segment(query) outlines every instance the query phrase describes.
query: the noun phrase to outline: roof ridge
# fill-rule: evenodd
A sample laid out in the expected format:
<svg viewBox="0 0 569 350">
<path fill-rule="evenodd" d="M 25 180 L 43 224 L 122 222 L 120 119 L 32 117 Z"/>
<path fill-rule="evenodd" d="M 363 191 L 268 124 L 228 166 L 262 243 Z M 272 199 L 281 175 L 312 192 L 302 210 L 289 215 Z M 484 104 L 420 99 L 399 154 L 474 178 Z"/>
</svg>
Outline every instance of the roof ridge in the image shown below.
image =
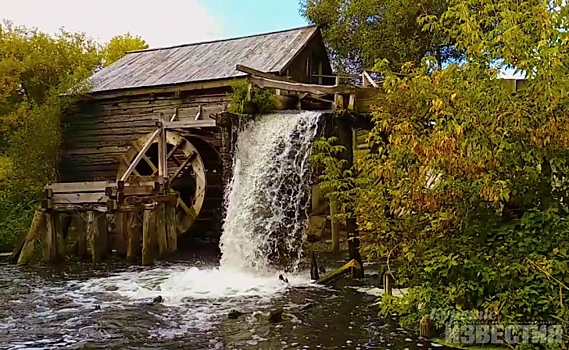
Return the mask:
<svg viewBox="0 0 569 350">
<path fill-rule="evenodd" d="M 161 47 L 136 50 L 126 52 L 126 54 L 145 52 L 173 49 L 178 48 L 192 46 L 229 41 L 255 37 L 264 36 L 268 35 L 300 30 L 315 27 L 313 28 L 318 28 L 319 26 L 313 23 L 312 25 L 276 31 L 255 34 L 237 37 L 222 39 L 206 41 L 175 45 L 171 46 Z"/>
</svg>

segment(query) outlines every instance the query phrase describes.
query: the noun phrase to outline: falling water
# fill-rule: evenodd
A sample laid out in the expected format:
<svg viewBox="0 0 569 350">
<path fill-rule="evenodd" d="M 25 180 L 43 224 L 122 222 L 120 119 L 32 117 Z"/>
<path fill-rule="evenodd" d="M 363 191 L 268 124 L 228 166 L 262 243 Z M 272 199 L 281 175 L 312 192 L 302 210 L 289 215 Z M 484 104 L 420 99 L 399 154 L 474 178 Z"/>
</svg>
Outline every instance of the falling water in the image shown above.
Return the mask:
<svg viewBox="0 0 569 350">
<path fill-rule="evenodd" d="M 282 304 L 284 295 L 294 286 L 309 285 L 308 273 L 287 273 L 288 284 L 278 279 L 284 265 L 291 270 L 298 266 L 306 225 L 306 210 L 309 198 L 309 160 L 311 144 L 317 132 L 320 113 L 296 111 L 262 116 L 245 125 L 238 135 L 232 180 L 226 192 L 226 213 L 221 240 L 222 258 L 220 266 L 200 261 L 195 261 L 145 269 L 132 268 L 99 278 L 75 279 L 54 285 L 36 286 L 29 296 L 15 302 L 30 304 L 28 308 L 0 322 L 0 349 L 3 343 L 12 344 L 14 349 L 47 342 L 66 348 L 72 344 L 79 345 L 88 339 L 99 339 L 102 343 L 108 339 L 126 339 L 121 333 L 131 323 L 112 329 L 113 334 L 100 333 L 109 327 L 102 316 L 123 318 L 126 312 L 147 318 L 145 336 L 164 341 L 191 334 L 209 337 L 206 341 L 211 347 L 223 348 L 222 338 L 212 339 L 210 335 L 223 329 L 229 311 L 236 309 L 251 315 L 266 311 L 276 301 Z M 255 328 L 259 321 L 252 316 L 240 319 Z M 35 325 L 34 332 L 45 330 L 41 335 L 28 335 L 28 325 Z M 152 304 L 152 300 L 159 297 L 161 301 L 159 305 Z M 134 331 L 139 338 L 141 330 Z M 4 339 L 9 332 L 10 340 Z"/>
<path fill-rule="evenodd" d="M 234 167 L 232 180 L 226 192 L 226 215 L 220 245 L 222 253 L 221 268 L 242 271 L 247 270 L 266 271 L 271 264 L 294 269 L 298 264 L 305 233 L 307 202 L 310 196 L 308 174 L 311 143 L 316 135 L 320 112 L 303 111 L 270 114 L 261 116 L 247 124 L 238 136 L 234 159 Z"/>
</svg>

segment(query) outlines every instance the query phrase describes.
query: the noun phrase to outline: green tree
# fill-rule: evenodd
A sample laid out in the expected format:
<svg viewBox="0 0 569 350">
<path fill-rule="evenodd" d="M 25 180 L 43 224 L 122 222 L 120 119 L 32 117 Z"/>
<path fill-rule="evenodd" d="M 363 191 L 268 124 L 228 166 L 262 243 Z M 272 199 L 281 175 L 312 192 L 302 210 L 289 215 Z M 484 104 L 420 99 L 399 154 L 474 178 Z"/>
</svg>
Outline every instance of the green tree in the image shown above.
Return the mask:
<svg viewBox="0 0 569 350">
<path fill-rule="evenodd" d="M 445 11 L 449 0 L 301 0 L 301 14 L 311 22 L 322 25 L 324 38 L 329 49 L 333 62 L 339 70 L 358 73 L 363 69 L 371 69 L 378 59 L 388 59 L 392 69 L 398 70 L 404 62 L 413 62 L 418 64 L 425 55 L 430 54 L 438 58 L 442 62 L 457 55 L 447 36 L 435 31 L 423 31 L 418 19 L 423 16 L 430 15 L 439 16 Z"/>
<path fill-rule="evenodd" d="M 37 196 L 46 183 L 57 180 L 57 171 L 60 147 L 60 117 L 64 110 L 69 107 L 80 94 L 87 89 L 86 79 L 106 63 L 121 57 L 125 50 L 146 47 L 141 39 L 127 35 L 113 38 L 109 44 L 103 46 L 82 33 L 72 33 L 62 30 L 52 36 L 37 30 L 15 25 L 5 20 L 0 26 L 0 112 L 0 164 L 3 168 L 0 172 L 0 250 L 12 249 L 14 237 L 27 229 Z"/>
<path fill-rule="evenodd" d="M 426 16 L 420 19 L 427 29 L 448 35 L 466 54 L 463 62 L 434 70 L 435 58 L 424 59 L 421 65 L 403 64 L 400 72 L 394 73 L 387 61 L 380 61 L 375 67 L 385 78 L 369 140 L 372 151 L 355 165 L 357 191 L 353 192 L 364 253 L 373 258 L 389 258 L 397 267 L 397 283 L 413 287 L 403 299 L 384 297 L 381 310 L 387 315 L 397 311 L 408 325 L 417 325 L 419 319 L 435 310 L 450 309 L 494 312 L 502 324 L 545 321 L 563 324 L 566 333 L 569 316 L 566 300 L 569 296 L 569 227 L 567 199 L 569 186 L 569 98 L 569 34 L 565 29 L 568 18 L 569 6 L 563 1 L 519 0 L 451 0 L 447 11 L 438 16 Z M 498 77 L 501 66 L 517 67 L 527 76 L 524 85 L 514 88 Z M 328 170 L 323 177 L 332 184 L 338 181 Z M 336 184 L 336 191 L 342 192 L 341 184 Z"/>
<path fill-rule="evenodd" d="M 108 66 L 124 56 L 126 52 L 144 49 L 148 49 L 148 45 L 145 40 L 138 36 L 133 36 L 129 33 L 113 37 L 109 42 L 103 49 L 103 60 L 104 66 Z"/>
</svg>

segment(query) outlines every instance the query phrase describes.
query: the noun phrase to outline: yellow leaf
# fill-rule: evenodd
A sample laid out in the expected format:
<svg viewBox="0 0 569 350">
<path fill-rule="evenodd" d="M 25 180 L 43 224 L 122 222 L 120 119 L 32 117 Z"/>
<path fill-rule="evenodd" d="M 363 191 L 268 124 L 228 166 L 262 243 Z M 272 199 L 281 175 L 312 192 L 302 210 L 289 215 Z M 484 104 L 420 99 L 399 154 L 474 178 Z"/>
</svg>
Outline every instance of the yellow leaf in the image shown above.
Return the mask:
<svg viewBox="0 0 569 350">
<path fill-rule="evenodd" d="M 456 99 L 457 93 L 452 93 L 454 94 L 451 94 L 450 100 L 453 101 Z"/>
</svg>

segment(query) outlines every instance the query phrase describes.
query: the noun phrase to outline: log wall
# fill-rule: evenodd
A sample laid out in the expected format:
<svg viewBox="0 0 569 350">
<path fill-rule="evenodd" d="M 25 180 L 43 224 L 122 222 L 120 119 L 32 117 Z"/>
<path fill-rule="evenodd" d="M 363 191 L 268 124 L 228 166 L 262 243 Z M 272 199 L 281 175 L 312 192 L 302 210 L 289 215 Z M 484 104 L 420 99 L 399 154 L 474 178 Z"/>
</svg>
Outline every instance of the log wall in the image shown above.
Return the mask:
<svg viewBox="0 0 569 350">
<path fill-rule="evenodd" d="M 159 88 L 152 94 L 129 96 L 114 96 L 110 98 L 98 98 L 78 103 L 74 109 L 69 111 L 63 118 L 63 153 L 60 168 L 60 182 L 71 182 L 105 180 L 115 181 L 120 158 L 127 150 L 133 141 L 155 130 L 154 123 L 162 116 L 170 118 L 178 110 L 178 120 L 194 119 L 201 105 L 200 119 L 207 118 L 226 109 L 229 101 L 227 88 L 212 89 L 181 92 L 160 93 Z M 221 146 L 221 137 L 216 130 L 207 131 L 201 130 L 202 137 L 210 142 L 216 148 Z"/>
</svg>

